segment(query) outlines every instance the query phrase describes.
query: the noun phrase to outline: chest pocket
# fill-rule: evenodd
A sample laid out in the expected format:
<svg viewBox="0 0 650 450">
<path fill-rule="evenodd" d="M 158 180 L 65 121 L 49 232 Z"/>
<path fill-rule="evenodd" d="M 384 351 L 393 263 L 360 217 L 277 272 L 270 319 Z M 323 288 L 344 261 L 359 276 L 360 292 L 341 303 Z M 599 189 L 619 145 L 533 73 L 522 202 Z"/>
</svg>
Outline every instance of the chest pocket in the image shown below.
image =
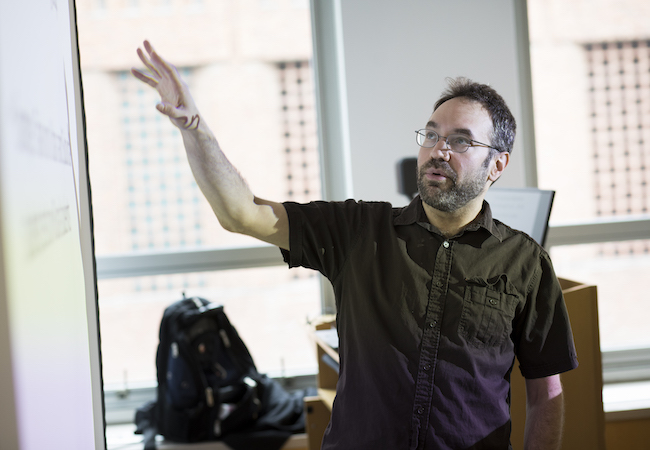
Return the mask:
<svg viewBox="0 0 650 450">
<path fill-rule="evenodd" d="M 459 334 L 471 347 L 482 348 L 500 346 L 503 342 L 512 332 L 512 324 L 518 299 L 517 295 L 511 294 L 506 291 L 507 280 L 505 275 L 501 275 L 490 281 L 479 277 L 466 280 L 467 284 L 465 288 L 462 313 L 459 325 Z"/>
</svg>

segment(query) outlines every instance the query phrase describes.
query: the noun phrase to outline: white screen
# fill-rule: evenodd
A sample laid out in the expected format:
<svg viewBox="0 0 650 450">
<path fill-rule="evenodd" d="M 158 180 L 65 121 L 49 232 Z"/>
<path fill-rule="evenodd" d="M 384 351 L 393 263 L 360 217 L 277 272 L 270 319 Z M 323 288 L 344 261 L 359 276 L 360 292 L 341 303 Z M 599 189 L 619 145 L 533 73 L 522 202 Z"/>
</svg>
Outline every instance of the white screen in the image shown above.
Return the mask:
<svg viewBox="0 0 650 450">
<path fill-rule="evenodd" d="M 501 221 L 512 228 L 523 231 L 537 241 L 540 245 L 544 245 L 548 226 L 548 222 L 554 196 L 554 191 L 531 188 L 490 188 L 487 193 L 485 199 L 490 205 L 493 217 Z"/>
<path fill-rule="evenodd" d="M 11 367 L 14 400 L 1 403 L 2 417 L 14 417 L 15 436 L 3 434 L 2 443 L 17 443 L 20 450 L 104 448 L 96 309 L 88 194 L 77 54 L 72 0 L 23 0 L 0 2 L 0 230 L 2 242 L 1 265 L 4 281 L 0 295 L 0 312 L 7 313 L 2 338 L 8 340 L 8 353 L 0 352 L 0 364 Z"/>
</svg>

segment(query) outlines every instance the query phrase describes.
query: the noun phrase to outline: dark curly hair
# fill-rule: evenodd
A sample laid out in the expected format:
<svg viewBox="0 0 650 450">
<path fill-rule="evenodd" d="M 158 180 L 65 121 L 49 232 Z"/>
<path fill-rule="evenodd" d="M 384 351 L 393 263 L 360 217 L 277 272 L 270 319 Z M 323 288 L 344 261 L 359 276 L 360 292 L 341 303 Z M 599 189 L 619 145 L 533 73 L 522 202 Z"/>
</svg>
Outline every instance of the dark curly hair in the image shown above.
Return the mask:
<svg viewBox="0 0 650 450">
<path fill-rule="evenodd" d="M 434 106 L 434 111 L 445 102 L 453 98 L 463 97 L 481 104 L 489 114 L 493 124 L 493 132 L 491 138 L 491 145 L 503 152 L 505 151 L 511 154 L 516 132 L 516 122 L 507 105 L 503 98 L 491 87 L 487 85 L 478 83 L 463 77 L 454 78 L 447 79 L 448 87 Z"/>
</svg>

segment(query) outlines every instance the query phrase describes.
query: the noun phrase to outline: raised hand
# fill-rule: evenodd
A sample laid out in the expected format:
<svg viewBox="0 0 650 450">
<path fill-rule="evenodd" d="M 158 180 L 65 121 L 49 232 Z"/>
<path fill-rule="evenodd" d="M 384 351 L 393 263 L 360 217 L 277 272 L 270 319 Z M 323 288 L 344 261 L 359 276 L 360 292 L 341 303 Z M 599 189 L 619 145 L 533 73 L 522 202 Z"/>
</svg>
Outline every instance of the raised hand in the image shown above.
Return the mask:
<svg viewBox="0 0 650 450">
<path fill-rule="evenodd" d="M 198 128 L 200 121 L 200 116 L 186 84 L 181 78 L 175 66 L 167 62 L 157 54 L 150 43 L 145 40 L 144 45 L 146 54 L 138 47 L 137 54 L 148 70 L 148 73 L 132 67 L 131 71 L 134 76 L 157 90 L 161 97 L 161 102 L 156 107 L 160 112 L 168 116 L 174 125 L 182 129 L 193 130 Z"/>
<path fill-rule="evenodd" d="M 159 92 L 162 101 L 156 107 L 161 112 L 169 117 L 174 124 L 182 130 L 196 130 L 201 125 L 199 132 L 183 132 L 183 141 L 192 172 L 199 187 L 210 204 L 218 220 L 226 230 L 248 235 L 289 250 L 289 235 L 287 214 L 282 204 L 261 199 L 255 196 L 237 170 L 232 165 L 221 149 L 216 139 L 200 116 L 187 86 L 181 78 L 176 68 L 158 55 L 148 41 L 144 41 L 145 52 L 138 48 L 138 55 L 148 70 L 132 69 L 133 75 Z"/>
</svg>

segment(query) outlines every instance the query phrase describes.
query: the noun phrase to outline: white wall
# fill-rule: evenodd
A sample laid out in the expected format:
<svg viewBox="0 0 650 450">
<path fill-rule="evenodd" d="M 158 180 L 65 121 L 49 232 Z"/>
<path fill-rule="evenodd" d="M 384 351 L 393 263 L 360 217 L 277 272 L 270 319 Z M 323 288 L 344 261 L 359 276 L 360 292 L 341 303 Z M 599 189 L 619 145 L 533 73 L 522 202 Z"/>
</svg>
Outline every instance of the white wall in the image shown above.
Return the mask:
<svg viewBox="0 0 650 450">
<path fill-rule="evenodd" d="M 445 77 L 464 76 L 493 86 L 507 101 L 518 123 L 518 133 L 510 165 L 499 183 L 500 187 L 536 186 L 536 178 L 530 85 L 525 0 L 468 0 L 454 1 L 412 0 L 401 2 L 390 0 L 313 0 L 317 76 L 321 91 L 319 98 L 324 151 L 329 159 L 324 168 L 326 197 L 339 200 L 348 197 L 366 200 L 387 200 L 398 206 L 408 202 L 397 190 L 396 164 L 401 158 L 415 156 L 418 150 L 413 132 L 425 124 L 441 91 L 445 88 Z"/>
</svg>

